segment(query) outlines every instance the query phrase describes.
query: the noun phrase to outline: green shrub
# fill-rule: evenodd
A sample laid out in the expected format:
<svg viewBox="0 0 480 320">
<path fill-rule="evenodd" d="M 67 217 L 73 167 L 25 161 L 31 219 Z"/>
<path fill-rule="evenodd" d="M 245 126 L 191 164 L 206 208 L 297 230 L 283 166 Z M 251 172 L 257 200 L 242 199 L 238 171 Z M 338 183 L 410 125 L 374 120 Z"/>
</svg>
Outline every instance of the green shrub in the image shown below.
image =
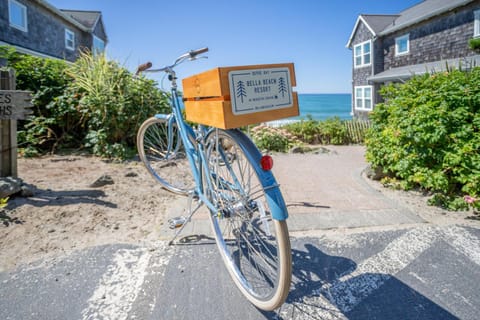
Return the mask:
<svg viewBox="0 0 480 320">
<path fill-rule="evenodd" d="M 480 38 L 474 38 L 469 40 L 469 46 L 472 50 L 476 51 L 480 50 Z"/>
<path fill-rule="evenodd" d="M 156 113 L 168 112 L 168 96 L 155 87 L 156 83 L 143 77 L 133 78 L 131 73 L 114 62 L 109 60 L 103 55 L 94 56 L 87 54 L 83 54 L 66 72 L 74 79 L 70 87 L 81 96 L 77 107 L 88 130 L 85 139 L 86 146 L 91 147 L 95 155 L 124 158 L 129 156 L 134 151 L 135 139 L 138 128 L 145 119 Z"/>
<path fill-rule="evenodd" d="M 383 88 L 381 92 L 386 102 L 378 105 L 371 114 L 371 128 L 367 134 L 366 143 L 367 147 L 366 158 L 375 167 L 380 167 L 392 177 L 403 180 L 402 186 L 407 189 L 417 187 L 437 194 L 431 202 L 450 209 L 463 209 L 459 199 L 464 195 L 479 196 L 480 188 L 480 68 L 475 68 L 470 72 L 455 71 L 415 77 L 403 84 L 390 85 Z"/>
<path fill-rule="evenodd" d="M 329 118 L 323 121 L 313 120 L 309 115 L 306 120 L 303 120 L 286 125 L 283 127 L 302 142 L 310 144 L 331 144 L 338 145 L 347 144 L 349 140 L 348 137 L 348 133 L 344 122 L 338 117 Z"/>
<path fill-rule="evenodd" d="M 2 46 L 0 49 L 0 58 L 7 60 L 7 66 L 15 69 L 16 77 L 16 86 L 17 90 L 27 90 L 32 92 L 33 114 L 27 121 L 19 121 L 18 132 L 18 143 L 22 150 L 28 155 L 35 155 L 43 151 L 52 151 L 62 138 L 62 133 L 69 131 L 68 127 L 74 122 L 78 121 L 79 117 L 71 107 L 53 108 L 52 102 L 58 97 L 63 95 L 72 79 L 65 72 L 67 65 L 63 60 L 45 59 L 32 56 L 20 54 L 10 47 Z"/>
<path fill-rule="evenodd" d="M 313 120 L 311 116 L 307 116 L 307 119 L 298 121 L 297 122 L 293 122 L 282 127 L 304 143 L 313 144 L 319 144 L 318 135 L 320 134 L 321 130 L 319 125 L 319 121 Z"/>
<path fill-rule="evenodd" d="M 298 140 L 287 131 L 281 128 L 275 128 L 263 125 L 262 125 L 252 128 L 251 133 L 252 139 L 257 146 L 260 150 L 264 150 L 282 152 L 286 152 L 293 146 L 301 144 Z"/>
<path fill-rule="evenodd" d="M 321 144 L 327 144 L 340 145 L 347 144 L 348 142 L 347 129 L 342 121 L 338 116 L 333 118 L 329 118 L 319 123 L 320 131 L 318 138 Z"/>
<path fill-rule="evenodd" d="M 122 158 L 131 156 L 134 152 L 136 132 L 143 121 L 154 114 L 168 111 L 168 96 L 157 88 L 155 82 L 142 77 L 134 79 L 130 73 L 115 62 L 101 55 L 94 57 L 85 53 L 73 65 L 67 65 L 64 61 L 40 58 L 19 54 L 9 47 L 0 47 L 0 58 L 7 59 L 7 65 L 16 69 L 17 89 L 33 91 L 34 114 L 26 121 L 19 124 L 18 141 L 24 155 L 35 155 L 63 148 L 90 148 L 94 154 L 105 157 Z"/>
</svg>

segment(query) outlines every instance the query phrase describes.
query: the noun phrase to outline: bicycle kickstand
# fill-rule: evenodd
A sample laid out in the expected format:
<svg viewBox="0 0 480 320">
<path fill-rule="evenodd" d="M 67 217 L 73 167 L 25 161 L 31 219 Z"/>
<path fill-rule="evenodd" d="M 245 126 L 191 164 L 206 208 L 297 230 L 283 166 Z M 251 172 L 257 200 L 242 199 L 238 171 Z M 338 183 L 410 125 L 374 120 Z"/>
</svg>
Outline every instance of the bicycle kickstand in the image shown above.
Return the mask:
<svg viewBox="0 0 480 320">
<path fill-rule="evenodd" d="M 169 220 L 170 228 L 173 229 L 177 229 L 173 237 L 169 242 L 168 245 L 173 245 L 175 241 L 178 236 L 183 230 L 187 223 L 191 221 L 191 218 L 197 211 L 202 205 L 202 201 L 198 199 L 198 204 L 196 208 L 192 210 L 192 204 L 196 194 L 195 191 L 191 190 L 193 191 L 189 192 L 188 198 L 188 202 L 187 206 L 189 212 L 188 217 L 182 216 L 170 219 Z"/>
</svg>

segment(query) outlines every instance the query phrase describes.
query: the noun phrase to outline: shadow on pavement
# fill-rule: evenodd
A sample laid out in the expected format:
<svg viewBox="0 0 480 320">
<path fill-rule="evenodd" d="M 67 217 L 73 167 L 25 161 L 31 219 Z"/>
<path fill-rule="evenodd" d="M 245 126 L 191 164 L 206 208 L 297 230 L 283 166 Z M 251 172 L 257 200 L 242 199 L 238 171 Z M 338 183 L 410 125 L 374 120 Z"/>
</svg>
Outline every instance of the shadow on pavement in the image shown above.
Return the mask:
<svg viewBox="0 0 480 320">
<path fill-rule="evenodd" d="M 353 260 L 344 257 L 327 255 L 315 246 L 308 243 L 304 245 L 305 250 L 292 249 L 293 259 L 293 271 L 292 286 L 285 305 L 276 312 L 262 312 L 267 319 L 390 319 L 459 319 L 448 311 L 393 276 L 388 274 L 370 273 L 348 276 L 358 267 Z"/>
<path fill-rule="evenodd" d="M 328 206 L 322 205 L 321 204 L 303 201 L 298 201 L 300 202 L 290 202 L 286 204 L 287 208 L 290 207 L 300 207 L 315 208 L 319 208 L 328 209 L 332 207 Z"/>
</svg>

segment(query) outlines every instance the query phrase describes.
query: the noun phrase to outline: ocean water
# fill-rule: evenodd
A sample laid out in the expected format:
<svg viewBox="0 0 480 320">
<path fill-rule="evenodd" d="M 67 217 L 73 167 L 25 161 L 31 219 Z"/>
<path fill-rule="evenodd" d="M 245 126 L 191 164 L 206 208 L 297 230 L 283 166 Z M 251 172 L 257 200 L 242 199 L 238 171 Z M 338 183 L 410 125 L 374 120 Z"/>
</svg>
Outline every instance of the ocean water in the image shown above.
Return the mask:
<svg viewBox="0 0 480 320">
<path fill-rule="evenodd" d="M 298 94 L 299 102 L 300 116 L 288 119 L 306 119 L 309 114 L 314 120 L 324 120 L 328 118 L 337 117 L 346 120 L 352 119 L 351 113 L 351 94 Z"/>
</svg>

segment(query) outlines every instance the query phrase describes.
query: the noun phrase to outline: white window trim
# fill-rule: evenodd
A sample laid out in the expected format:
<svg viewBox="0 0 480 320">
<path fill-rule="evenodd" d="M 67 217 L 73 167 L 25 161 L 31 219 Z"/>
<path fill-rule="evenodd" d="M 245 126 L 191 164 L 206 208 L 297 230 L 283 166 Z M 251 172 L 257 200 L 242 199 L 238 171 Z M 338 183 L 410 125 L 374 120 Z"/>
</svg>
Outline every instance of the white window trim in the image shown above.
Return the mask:
<svg viewBox="0 0 480 320">
<path fill-rule="evenodd" d="M 373 86 L 355 86 L 354 89 L 354 108 L 355 110 L 364 111 L 372 111 L 373 109 Z M 365 108 L 365 89 L 370 89 L 370 96 L 369 98 L 371 107 L 369 108 Z M 362 98 L 361 96 L 362 102 L 362 107 L 358 107 L 357 104 L 357 89 L 361 89 L 362 93 Z"/>
<path fill-rule="evenodd" d="M 75 34 L 72 30 L 65 28 L 65 47 L 70 50 L 75 50 Z M 68 39 L 69 34 L 72 38 L 72 46 L 69 45 L 69 37 Z"/>
<path fill-rule="evenodd" d="M 372 41 L 370 40 L 366 41 L 365 41 L 354 46 L 353 52 L 354 62 L 353 60 L 354 68 L 360 68 L 368 66 L 370 66 L 372 62 Z M 364 50 L 364 45 L 367 43 L 371 44 L 370 45 L 370 62 L 366 64 L 365 65 L 364 58 L 365 55 Z M 357 65 L 356 62 L 356 58 L 359 56 L 356 56 L 356 48 L 359 47 L 361 48 L 361 55 L 360 53 L 361 60 L 361 64 Z"/>
<path fill-rule="evenodd" d="M 410 43 L 409 34 L 405 34 L 405 35 L 395 38 L 395 56 L 400 56 L 409 54 L 410 50 Z M 407 50 L 404 52 L 399 52 L 399 49 L 398 42 L 405 39 L 407 40 Z"/>
<path fill-rule="evenodd" d="M 476 10 L 475 12 L 474 10 L 474 35 L 473 35 L 475 38 L 480 37 L 480 10 Z"/>
<path fill-rule="evenodd" d="M 9 0 L 8 2 L 9 18 L 9 22 L 10 26 L 22 31 L 27 32 L 28 32 L 27 10 L 27 7 L 24 5 L 14 0 Z M 12 3 L 13 3 L 22 9 L 23 19 L 24 17 L 25 24 L 24 26 L 16 24 L 13 22 L 12 21 L 10 13 L 10 7 Z"/>
</svg>

